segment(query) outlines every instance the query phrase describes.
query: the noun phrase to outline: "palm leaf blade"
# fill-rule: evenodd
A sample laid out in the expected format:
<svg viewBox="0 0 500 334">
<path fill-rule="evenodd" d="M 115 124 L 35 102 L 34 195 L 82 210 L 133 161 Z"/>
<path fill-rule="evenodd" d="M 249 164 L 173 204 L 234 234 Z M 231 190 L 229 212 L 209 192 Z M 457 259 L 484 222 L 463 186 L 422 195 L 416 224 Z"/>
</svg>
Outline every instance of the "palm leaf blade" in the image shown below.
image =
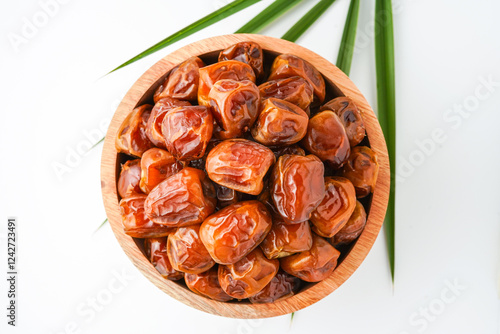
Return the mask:
<svg viewBox="0 0 500 334">
<path fill-rule="evenodd" d="M 276 19 L 296 5 L 303 0 L 276 0 L 256 16 L 240 28 L 234 33 L 257 33 L 270 23 Z"/>
<path fill-rule="evenodd" d="M 337 59 L 337 66 L 347 75 L 349 75 L 353 56 L 356 34 L 358 20 L 359 8 L 359 0 L 351 0 L 345 24 L 342 38 Z"/>
</svg>

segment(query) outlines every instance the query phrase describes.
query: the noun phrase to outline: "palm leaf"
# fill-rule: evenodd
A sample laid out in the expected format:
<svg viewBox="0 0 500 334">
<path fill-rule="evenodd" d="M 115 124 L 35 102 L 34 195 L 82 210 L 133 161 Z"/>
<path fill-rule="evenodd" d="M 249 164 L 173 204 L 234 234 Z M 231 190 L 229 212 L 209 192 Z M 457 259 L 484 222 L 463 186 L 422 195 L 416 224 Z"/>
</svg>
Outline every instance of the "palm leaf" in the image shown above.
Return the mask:
<svg viewBox="0 0 500 334">
<path fill-rule="evenodd" d="M 388 148 L 390 163 L 391 179 L 390 194 L 387 214 L 385 220 L 385 227 L 391 274 L 394 283 L 395 261 L 395 168 L 396 138 L 395 92 L 394 42 L 393 31 L 392 8 L 391 0 L 376 0 L 375 9 L 375 45 L 377 88 L 378 116 L 380 124 L 384 133 Z"/>
<path fill-rule="evenodd" d="M 267 26 L 270 23 L 276 19 L 296 5 L 303 0 L 276 0 L 256 16 L 240 28 L 234 33 L 257 33 Z"/>
<path fill-rule="evenodd" d="M 309 11 L 293 26 L 280 38 L 293 42 L 294 42 L 322 15 L 336 0 L 321 0 Z"/>
<path fill-rule="evenodd" d="M 345 24 L 342 38 L 337 59 L 337 66 L 347 75 L 349 75 L 353 56 L 356 34 L 358 18 L 359 8 L 359 0 L 351 0 Z"/>
<path fill-rule="evenodd" d="M 93 233 L 95 233 L 99 230 L 108 222 L 108 218 L 106 218 L 100 225 Z"/>
<path fill-rule="evenodd" d="M 232 15 L 262 0 L 236 0 L 195 22 L 171 35 L 139 54 L 112 70 L 108 74 L 113 72 L 147 56 L 168 46 L 209 26 L 222 20 L 227 17 Z"/>
</svg>

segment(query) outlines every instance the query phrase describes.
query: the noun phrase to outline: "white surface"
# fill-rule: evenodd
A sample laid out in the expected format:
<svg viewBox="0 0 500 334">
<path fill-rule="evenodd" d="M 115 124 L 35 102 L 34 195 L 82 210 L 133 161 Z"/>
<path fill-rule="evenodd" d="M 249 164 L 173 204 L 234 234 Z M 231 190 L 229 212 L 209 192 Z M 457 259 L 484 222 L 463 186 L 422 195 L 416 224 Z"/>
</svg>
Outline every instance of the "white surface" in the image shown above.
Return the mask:
<svg viewBox="0 0 500 334">
<path fill-rule="evenodd" d="M 500 198 L 499 192 L 500 86 L 496 86 L 487 98 L 473 100 L 475 91 L 486 92 L 481 86 L 480 77 L 500 82 L 499 1 L 401 0 L 394 16 L 397 69 L 398 164 L 401 169 L 408 160 L 422 158 L 417 141 L 427 140 L 438 127 L 447 138 L 436 146 L 397 187 L 397 266 L 394 293 L 390 282 L 384 238 L 381 234 L 368 257 L 351 279 L 334 293 L 317 304 L 297 313 L 290 327 L 290 316 L 254 321 L 242 321 L 212 316 L 192 309 L 162 293 L 140 274 L 124 255 L 108 226 L 93 234 L 105 216 L 100 193 L 99 169 L 101 146 L 83 157 L 59 180 L 53 168 L 55 162 L 64 163 L 69 151 L 89 147 L 84 131 L 100 132 L 100 124 L 112 116 L 117 103 L 137 78 L 156 61 L 173 50 L 198 39 L 232 32 L 271 2 L 266 0 L 135 64 L 103 78 L 104 73 L 173 32 L 227 2 L 223 0 L 197 1 L 67 1 L 47 23 L 15 51 L 9 40 L 9 34 L 21 34 L 24 18 L 30 20 L 42 10 L 38 1 L 3 1 L 0 10 L 2 119 L 0 125 L 1 161 L 0 176 L 1 227 L 0 266 L 5 274 L 5 224 L 7 215 L 19 218 L 19 299 L 18 328 L 6 326 L 5 310 L 0 312 L 1 333 L 161 333 L 185 330 L 189 333 L 369 333 L 373 334 L 434 333 L 498 333 L 499 303 L 498 293 Z M 354 58 L 351 77 L 372 104 L 376 106 L 373 41 L 371 31 L 373 1 L 363 1 L 358 28 L 358 50 Z M 338 0 L 328 11 L 298 42 L 334 62 L 348 5 L 348 0 Z M 278 37 L 315 2 L 306 1 L 299 8 L 266 30 L 265 34 Z M 447 112 L 456 104 L 470 103 L 479 102 L 466 119 Z M 0 305 L 6 305 L 6 281 L 0 279 Z M 120 284 L 112 277 L 121 270 L 132 276 Z M 105 305 L 94 312 L 89 304 L 97 296 Z M 425 320 L 424 314 L 428 308 L 439 314 Z M 464 288 L 454 292 L 447 287 L 454 282 Z"/>
</svg>

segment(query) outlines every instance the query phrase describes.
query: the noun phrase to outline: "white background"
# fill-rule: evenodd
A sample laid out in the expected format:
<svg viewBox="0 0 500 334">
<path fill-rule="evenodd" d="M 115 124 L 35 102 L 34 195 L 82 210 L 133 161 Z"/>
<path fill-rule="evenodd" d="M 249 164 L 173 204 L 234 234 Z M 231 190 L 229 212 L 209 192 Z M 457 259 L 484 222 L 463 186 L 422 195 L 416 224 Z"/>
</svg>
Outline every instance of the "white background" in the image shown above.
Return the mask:
<svg viewBox="0 0 500 334">
<path fill-rule="evenodd" d="M 499 310 L 500 134 L 500 40 L 500 3 L 496 0 L 400 0 L 394 13 L 397 80 L 397 155 L 400 180 L 397 185 L 396 282 L 392 288 L 383 233 L 360 268 L 343 286 L 319 303 L 296 313 L 292 326 L 289 316 L 250 322 L 213 316 L 194 310 L 162 293 L 138 272 L 121 250 L 108 225 L 94 233 L 105 217 L 101 198 L 99 172 L 101 145 L 84 156 L 75 152 L 83 152 L 102 135 L 101 123 L 110 119 L 119 100 L 142 73 L 164 55 L 195 40 L 233 32 L 272 1 L 264 1 L 116 73 L 102 77 L 108 71 L 163 38 L 226 3 L 222 0 L 173 1 L 75 0 L 59 5 L 54 15 L 16 48 L 9 40 L 15 34 L 22 37 L 23 27 L 43 10 L 38 0 L 2 1 L 0 11 L 1 91 L 0 154 L 0 214 L 1 224 L 0 266 L 5 274 L 7 216 L 19 217 L 18 328 L 6 326 L 6 280 L 0 274 L 0 333 L 160 333 L 182 331 L 188 333 L 369 333 L 373 334 L 436 333 L 498 333 Z M 357 47 L 350 76 L 375 108 L 376 100 L 372 22 L 374 1 L 361 1 Z M 335 63 L 349 0 L 338 0 L 298 42 Z M 308 0 L 262 33 L 279 38 L 314 2 Z M 59 178 L 53 166 L 68 164 L 72 164 Z M 445 139 L 430 144 L 433 132 L 441 131 Z M 101 302 L 94 312 L 89 303 L 98 296 Z M 489 91 L 480 78 L 496 82 Z M 123 284 L 115 280 L 115 275 L 125 275 Z M 453 112 L 464 106 L 463 116 Z M 459 285 L 454 293 L 448 285 Z"/>
</svg>

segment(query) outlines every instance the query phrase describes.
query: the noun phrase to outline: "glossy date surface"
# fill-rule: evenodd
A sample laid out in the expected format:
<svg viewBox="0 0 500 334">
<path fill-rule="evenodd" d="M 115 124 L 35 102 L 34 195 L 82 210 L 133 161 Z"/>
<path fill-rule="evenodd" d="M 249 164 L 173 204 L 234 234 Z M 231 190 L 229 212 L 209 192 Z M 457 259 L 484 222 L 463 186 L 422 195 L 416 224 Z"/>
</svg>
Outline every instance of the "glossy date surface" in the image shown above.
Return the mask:
<svg viewBox="0 0 500 334">
<path fill-rule="evenodd" d="M 151 114 L 148 120 L 146 128 L 146 134 L 150 141 L 156 146 L 160 148 L 166 148 L 162 130 L 162 123 L 165 116 L 168 111 L 176 107 L 187 106 L 192 105 L 187 101 L 183 101 L 175 99 L 169 97 L 165 97 L 157 101 L 152 109 Z"/>
<path fill-rule="evenodd" d="M 209 298 L 218 301 L 225 302 L 233 299 L 231 296 L 227 295 L 221 287 L 219 283 L 218 276 L 218 266 L 216 265 L 208 270 L 204 272 L 197 274 L 185 274 L 185 280 L 186 284 L 190 290 L 198 294 Z"/>
<path fill-rule="evenodd" d="M 208 108 L 201 106 L 187 106 L 185 107 L 177 107 L 167 112 L 162 122 L 162 132 L 167 150 L 178 160 L 185 161 L 191 161 L 203 157 L 208 143 L 212 136 L 213 126 L 213 119 L 212 114 Z"/>
<path fill-rule="evenodd" d="M 270 230 L 272 225 L 272 218 L 263 203 L 253 200 L 241 202 L 228 206 L 207 218 L 201 225 L 200 233 L 201 239 L 211 256 L 218 264 L 231 264 L 240 260 L 260 244 Z"/>
<path fill-rule="evenodd" d="M 167 255 L 167 237 L 161 238 L 148 238 L 144 240 L 144 244 L 146 255 L 150 261 L 156 269 L 164 278 L 172 280 L 179 280 L 184 277 L 184 273 L 178 271 L 173 268 L 171 264 Z"/>
<path fill-rule="evenodd" d="M 358 198 L 366 197 L 374 191 L 378 175 L 379 166 L 378 163 L 377 154 L 367 146 L 355 146 L 352 150 L 348 159 L 341 171 L 341 175 L 352 182 L 356 190 L 356 194 Z"/>
<path fill-rule="evenodd" d="M 346 97 L 338 97 L 332 100 L 331 100 L 323 105 L 320 110 L 331 110 L 336 113 L 339 117 L 346 131 L 347 136 L 349 140 L 351 148 L 358 145 L 364 138 L 366 134 L 364 123 L 362 118 L 361 113 L 358 108 L 350 98 Z"/>
<path fill-rule="evenodd" d="M 141 171 L 140 188 L 144 193 L 149 194 L 151 190 L 168 177 L 176 173 L 182 169 L 183 165 L 174 158 L 168 151 L 157 148 L 151 148 L 143 154 L 140 165 L 141 167 Z"/>
<path fill-rule="evenodd" d="M 123 164 L 120 174 L 118 182 L 117 187 L 118 192 L 121 198 L 129 197 L 131 195 L 135 194 L 139 194 L 142 192 L 139 185 L 141 177 L 141 159 L 133 159 L 135 160 L 130 160 Z"/>
<path fill-rule="evenodd" d="M 249 42 L 243 42 L 237 43 L 223 50 L 219 55 L 218 61 L 235 60 L 240 61 L 245 63 L 251 66 L 255 73 L 256 77 L 262 77 L 264 72 L 263 67 L 263 53 L 262 49 L 259 44 L 253 42 L 247 41 Z"/>
<path fill-rule="evenodd" d="M 159 86 L 154 95 L 154 101 L 155 103 L 162 98 L 168 97 L 181 100 L 192 101 L 196 101 L 198 92 L 199 82 L 199 69 L 205 65 L 199 57 L 191 57 L 172 69 L 165 81 Z"/>
<path fill-rule="evenodd" d="M 262 100 L 269 98 L 277 98 L 291 103 L 299 107 L 304 110 L 308 109 L 314 98 L 314 92 L 312 86 L 303 78 L 299 76 L 295 76 L 287 78 L 269 81 L 259 85 Z"/>
<path fill-rule="evenodd" d="M 296 253 L 308 250 L 312 247 L 312 234 L 308 221 L 292 224 L 288 224 L 281 220 L 276 220 L 275 218 L 271 229 L 260 245 L 261 248 L 267 258 L 272 259 L 281 258 Z"/>
<path fill-rule="evenodd" d="M 337 246 L 351 243 L 358 238 L 364 229 L 366 223 L 367 217 L 366 211 L 361 203 L 357 200 L 355 209 L 348 221 L 341 230 L 337 233 L 331 238 L 331 242 L 333 246 Z"/>
<path fill-rule="evenodd" d="M 207 217 L 215 210 L 216 200 L 215 189 L 203 171 L 190 167 L 186 167 L 163 181 L 152 190 L 147 197 L 145 204 L 145 211 L 149 218 L 155 223 L 172 227 L 182 227 L 201 223 Z"/>
<path fill-rule="evenodd" d="M 325 194 L 324 179 L 324 165 L 316 156 L 312 155 L 303 156 L 297 155 L 283 155 L 278 160 L 273 169 L 271 177 L 271 196 L 277 210 L 286 222 L 300 222 L 308 220 L 311 214 L 321 202 Z"/>
<path fill-rule="evenodd" d="M 146 134 L 147 123 L 152 109 L 152 105 L 142 105 L 142 106 L 135 108 L 125 119 L 122 123 L 118 132 L 115 143 L 116 151 L 139 157 L 141 157 L 144 152 L 153 147 L 153 143 L 148 138 Z"/>
<path fill-rule="evenodd" d="M 263 179 L 268 170 L 275 161 L 275 157 L 272 151 L 268 148 L 258 143 L 243 139 L 230 139 L 220 143 L 208 153 L 206 164 L 206 170 L 211 180 L 221 185 L 235 190 L 241 192 L 253 195 L 257 195 L 263 190 Z"/>
<path fill-rule="evenodd" d="M 288 298 L 292 296 L 298 292 L 302 284 L 300 279 L 280 270 L 273 278 L 268 285 L 266 285 L 263 289 L 253 296 L 249 298 L 250 302 L 255 304 L 270 303 Z"/>
</svg>

